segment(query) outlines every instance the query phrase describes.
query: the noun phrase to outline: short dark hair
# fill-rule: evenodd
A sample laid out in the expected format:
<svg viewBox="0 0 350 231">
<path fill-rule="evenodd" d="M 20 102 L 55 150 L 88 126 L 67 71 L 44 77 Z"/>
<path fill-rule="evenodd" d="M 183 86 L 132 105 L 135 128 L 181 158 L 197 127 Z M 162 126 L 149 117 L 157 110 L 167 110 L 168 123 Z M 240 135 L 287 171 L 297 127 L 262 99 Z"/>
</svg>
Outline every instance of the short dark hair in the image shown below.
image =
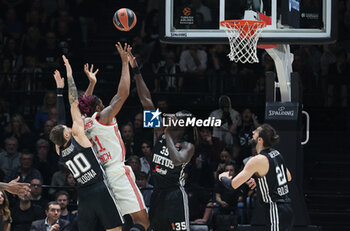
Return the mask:
<svg viewBox="0 0 350 231">
<path fill-rule="evenodd" d="M 69 199 L 69 193 L 66 191 L 60 190 L 62 191 L 57 192 L 55 195 L 55 199 L 57 202 L 58 197 L 64 195 L 68 198 L 66 199 Z"/>
<path fill-rule="evenodd" d="M 270 125 L 265 123 L 260 126 L 259 137 L 261 137 L 263 140 L 263 146 L 266 147 L 270 147 L 278 143 L 280 139 L 280 138 L 275 129 Z"/>
<path fill-rule="evenodd" d="M 64 137 L 64 131 L 65 127 L 64 126 L 60 124 L 61 125 L 56 125 L 51 131 L 49 137 L 49 138 L 52 142 L 60 147 L 61 147 L 66 143 L 66 139 Z"/>
<path fill-rule="evenodd" d="M 50 211 L 49 210 L 50 205 L 60 205 L 55 201 L 50 201 L 47 205 L 45 209 L 46 211 Z"/>
</svg>

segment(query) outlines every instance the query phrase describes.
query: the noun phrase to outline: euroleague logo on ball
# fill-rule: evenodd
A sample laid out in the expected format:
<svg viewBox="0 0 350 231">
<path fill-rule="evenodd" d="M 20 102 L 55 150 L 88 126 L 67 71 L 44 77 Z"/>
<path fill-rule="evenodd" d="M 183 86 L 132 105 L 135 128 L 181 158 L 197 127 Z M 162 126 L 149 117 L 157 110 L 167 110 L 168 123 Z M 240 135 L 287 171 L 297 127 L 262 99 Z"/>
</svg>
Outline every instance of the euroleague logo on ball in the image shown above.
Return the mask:
<svg viewBox="0 0 350 231">
<path fill-rule="evenodd" d="M 183 14 L 186 16 L 190 16 L 191 14 L 191 8 L 187 7 L 183 9 Z"/>
</svg>

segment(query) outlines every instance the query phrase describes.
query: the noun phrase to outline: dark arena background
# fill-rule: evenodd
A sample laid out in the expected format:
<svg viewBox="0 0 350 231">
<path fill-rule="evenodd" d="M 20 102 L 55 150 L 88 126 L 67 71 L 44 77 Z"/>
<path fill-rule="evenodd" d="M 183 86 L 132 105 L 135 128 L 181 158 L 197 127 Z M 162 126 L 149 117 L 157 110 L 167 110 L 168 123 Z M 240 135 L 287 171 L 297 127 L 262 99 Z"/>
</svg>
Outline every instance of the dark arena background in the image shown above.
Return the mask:
<svg viewBox="0 0 350 231">
<path fill-rule="evenodd" d="M 224 113 L 221 118 L 228 126 L 218 130 L 210 128 L 199 129 L 200 140 L 192 159 L 185 168 L 185 172 L 191 230 L 260 230 L 264 222 L 259 215 L 259 207 L 255 191 L 245 186 L 234 192 L 226 191 L 217 179 L 218 174 L 224 171 L 224 166 L 232 163 L 236 174 L 243 169 L 243 160 L 254 153 L 250 140 L 255 127 L 265 122 L 272 124 L 281 135 L 281 142 L 277 148 L 283 153 L 290 151 L 296 154 L 287 157 L 297 191 L 292 192 L 296 205 L 300 210 L 296 216 L 296 222 L 293 230 L 314 230 L 333 231 L 350 230 L 350 154 L 348 149 L 350 122 L 350 0 L 338 0 L 336 12 L 333 19 L 337 28 L 336 43 L 317 45 L 291 45 L 291 51 L 294 55 L 293 71 L 298 73 L 291 84 L 298 87 L 291 93 L 295 103 L 289 107 L 301 116 L 293 121 L 275 121 L 267 110 L 282 110 L 280 105 L 271 103 L 280 93 L 272 94 L 276 71 L 274 63 L 265 50 L 258 50 L 259 64 L 244 64 L 232 62 L 228 59 L 229 48 L 228 44 L 167 44 L 160 41 L 161 12 L 159 0 L 0 0 L 0 182 L 8 182 L 21 175 L 20 181 L 31 183 L 30 206 L 23 209 L 22 202 L 16 197 L 8 193 L 12 221 L 10 231 L 29 231 L 33 221 L 45 218 L 45 207 L 47 203 L 63 196 L 67 202 L 58 201 L 69 210 L 62 210 L 61 216 L 73 223 L 73 230 L 77 230 L 77 195 L 74 179 L 58 160 L 54 145 L 47 137 L 57 121 L 56 100 L 56 88 L 53 72 L 58 69 L 64 78 L 66 73 L 61 56 L 65 55 L 70 61 L 78 90 L 84 92 L 90 83 L 84 72 L 84 64 L 88 63 L 99 69 L 94 93 L 107 105 L 118 89 L 121 71 L 121 59 L 114 44 L 118 42 L 130 44 L 155 105 L 163 113 L 174 113 L 185 108 L 198 118 L 205 119 L 219 109 L 219 99 L 228 99 L 229 113 Z M 129 97 L 118 114 L 117 119 L 126 150 L 126 162 L 135 172 L 137 184 L 141 190 L 148 208 L 153 186 L 149 178 L 150 170 L 147 157 L 153 144 L 152 128 L 143 128 L 142 107 L 138 97 L 133 76 L 131 71 L 131 85 Z M 134 11 L 137 17 L 136 27 L 127 32 L 119 31 L 114 26 L 112 20 L 115 11 L 121 8 L 128 8 Z M 201 57 L 197 68 L 191 71 L 186 67 L 186 53 L 196 51 Z M 64 95 L 67 119 L 71 121 L 66 84 Z M 289 24 L 320 24 L 304 18 L 297 22 L 289 18 Z M 123 230 L 129 230 L 131 218 L 126 217 L 127 222 Z M 309 139 L 306 144 L 299 146 L 294 143 Z M 309 124 L 302 111 L 307 112 L 310 118 Z M 202 0 L 203 4 L 210 5 L 211 1 Z"/>
</svg>

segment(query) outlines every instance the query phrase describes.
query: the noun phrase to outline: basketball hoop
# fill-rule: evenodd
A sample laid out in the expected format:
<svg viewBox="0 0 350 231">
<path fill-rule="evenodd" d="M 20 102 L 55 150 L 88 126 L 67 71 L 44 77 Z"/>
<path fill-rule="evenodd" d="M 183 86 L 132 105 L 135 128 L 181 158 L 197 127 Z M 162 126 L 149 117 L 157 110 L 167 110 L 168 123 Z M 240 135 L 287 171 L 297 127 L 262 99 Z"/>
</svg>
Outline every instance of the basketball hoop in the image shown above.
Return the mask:
<svg viewBox="0 0 350 231">
<path fill-rule="evenodd" d="M 230 45 L 230 52 L 228 56 L 231 61 L 246 63 L 246 62 L 251 63 L 258 63 L 259 61 L 257 54 L 257 44 L 260 34 L 265 26 L 267 24 L 263 21 L 251 20 L 226 20 L 221 22 L 221 26 L 225 27 L 225 30 L 228 36 L 229 41 Z"/>
</svg>

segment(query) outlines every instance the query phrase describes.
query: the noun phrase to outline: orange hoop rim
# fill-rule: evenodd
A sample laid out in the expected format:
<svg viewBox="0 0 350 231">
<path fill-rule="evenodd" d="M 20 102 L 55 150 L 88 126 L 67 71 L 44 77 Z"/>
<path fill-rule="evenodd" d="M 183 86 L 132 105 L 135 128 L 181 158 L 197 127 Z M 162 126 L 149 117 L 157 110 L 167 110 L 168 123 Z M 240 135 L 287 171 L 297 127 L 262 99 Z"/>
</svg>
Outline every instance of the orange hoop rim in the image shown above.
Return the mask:
<svg viewBox="0 0 350 231">
<path fill-rule="evenodd" d="M 225 20 L 220 22 L 220 25 L 224 27 L 229 28 L 231 28 L 226 25 L 242 27 L 246 25 L 246 24 L 251 25 L 257 25 L 257 24 L 261 26 L 261 28 L 262 28 L 266 26 L 266 22 L 257 20 Z"/>
</svg>

